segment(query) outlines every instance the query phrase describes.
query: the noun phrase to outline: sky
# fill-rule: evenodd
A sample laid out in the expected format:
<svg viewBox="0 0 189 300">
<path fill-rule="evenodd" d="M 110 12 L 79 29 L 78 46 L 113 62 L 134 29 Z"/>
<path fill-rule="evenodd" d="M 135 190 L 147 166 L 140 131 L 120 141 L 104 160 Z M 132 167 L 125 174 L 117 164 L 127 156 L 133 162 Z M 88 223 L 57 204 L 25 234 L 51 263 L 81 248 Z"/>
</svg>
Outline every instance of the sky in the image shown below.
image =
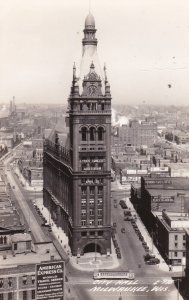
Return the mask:
<svg viewBox="0 0 189 300">
<path fill-rule="evenodd" d="M 91 0 L 91 12 L 94 16 L 97 30 L 96 36 L 98 40 L 98 54 L 102 68 L 106 62 L 108 79 L 111 85 L 112 104 L 189 105 L 189 0 Z M 79 68 L 82 52 L 82 43 L 84 24 L 85 19 L 89 11 L 89 0 L 0 0 L 0 103 L 8 103 L 14 95 L 17 102 L 34 103 L 59 103 L 66 104 L 70 91 L 72 76 L 72 69 L 74 61 Z"/>
</svg>

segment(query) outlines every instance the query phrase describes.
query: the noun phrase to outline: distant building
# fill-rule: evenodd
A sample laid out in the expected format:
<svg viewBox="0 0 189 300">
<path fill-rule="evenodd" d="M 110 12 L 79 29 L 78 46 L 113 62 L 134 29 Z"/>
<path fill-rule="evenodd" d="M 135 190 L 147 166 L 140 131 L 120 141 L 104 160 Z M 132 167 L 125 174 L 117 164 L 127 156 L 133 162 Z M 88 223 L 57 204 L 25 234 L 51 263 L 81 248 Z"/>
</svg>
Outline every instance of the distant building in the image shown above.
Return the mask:
<svg viewBox="0 0 189 300">
<path fill-rule="evenodd" d="M 20 156 L 18 160 L 18 166 L 20 171 L 30 185 L 42 185 L 43 181 L 43 139 L 41 138 L 34 138 L 30 141 L 24 141 L 23 144 L 22 152 L 20 152 Z"/>
<path fill-rule="evenodd" d="M 136 120 L 131 120 L 128 125 L 123 125 L 117 128 L 117 134 L 112 135 L 112 147 L 116 147 L 116 145 L 119 146 L 119 145 L 140 147 L 141 146 L 151 146 L 156 142 L 157 138 L 157 124 L 154 122 L 148 122 L 144 121 L 140 122 Z"/>
</svg>

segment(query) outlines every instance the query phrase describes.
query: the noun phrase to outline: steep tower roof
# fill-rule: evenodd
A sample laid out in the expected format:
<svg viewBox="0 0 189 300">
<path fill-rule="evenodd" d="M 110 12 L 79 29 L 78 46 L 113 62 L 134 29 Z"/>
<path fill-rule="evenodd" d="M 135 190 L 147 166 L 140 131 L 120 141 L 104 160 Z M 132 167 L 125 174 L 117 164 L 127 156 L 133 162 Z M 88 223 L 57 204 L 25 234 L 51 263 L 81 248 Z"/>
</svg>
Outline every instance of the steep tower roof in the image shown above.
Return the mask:
<svg viewBox="0 0 189 300">
<path fill-rule="evenodd" d="M 97 42 L 98 42 L 95 36 L 96 31 L 95 26 L 95 20 L 92 14 L 90 13 L 86 16 L 85 23 L 85 27 L 83 31 L 84 33 L 84 37 L 82 41 L 83 47 L 82 60 L 81 60 L 79 76 L 78 84 L 79 86 L 79 93 L 82 94 L 83 88 L 82 86 L 84 77 L 85 76 L 89 73 L 90 68 L 92 61 L 94 65 L 96 73 L 99 75 L 102 81 L 102 92 L 103 94 L 105 90 L 104 81 L 104 76 L 100 66 L 99 59 L 97 53 Z"/>
</svg>

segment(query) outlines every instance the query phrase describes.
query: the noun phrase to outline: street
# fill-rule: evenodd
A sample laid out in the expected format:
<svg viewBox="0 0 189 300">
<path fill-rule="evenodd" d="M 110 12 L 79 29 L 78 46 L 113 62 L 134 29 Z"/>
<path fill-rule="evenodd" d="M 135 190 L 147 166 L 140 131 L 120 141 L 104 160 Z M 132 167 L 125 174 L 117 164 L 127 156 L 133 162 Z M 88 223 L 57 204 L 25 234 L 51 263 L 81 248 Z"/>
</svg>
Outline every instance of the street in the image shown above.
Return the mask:
<svg viewBox="0 0 189 300">
<path fill-rule="evenodd" d="M 177 299 L 178 294 L 173 282 L 171 279 L 170 274 L 159 269 L 158 265 L 149 266 L 145 264 L 143 256 L 145 253 L 141 242 L 136 234 L 130 221 L 124 221 L 124 217 L 123 210 L 119 204 L 120 199 L 125 199 L 129 197 L 129 193 L 124 190 L 120 190 L 117 185 L 113 183 L 112 186 L 112 224 L 116 221 L 116 238 L 121 251 L 122 259 L 121 257 L 119 270 L 126 270 L 130 269 L 134 271 L 135 275 L 135 281 L 119 280 L 93 280 L 93 272 L 80 271 L 75 269 L 70 262 L 66 263 L 66 273 L 68 280 L 66 284 L 67 290 L 70 290 L 70 298 L 85 300 L 97 300 L 101 299 L 106 300 L 111 300 L 118 299 L 121 294 L 122 300 L 134 300 L 141 296 L 144 299 L 156 299 L 160 300 Z M 39 217 L 33 207 L 33 202 L 42 197 L 42 192 L 26 191 L 21 185 L 18 178 L 15 175 L 12 169 L 6 171 L 7 178 L 12 188 L 12 197 L 14 197 L 22 212 L 27 226 L 26 227 L 31 229 L 32 234 L 36 242 L 43 242 L 53 239 L 56 244 L 58 243 L 52 235 L 47 235 L 46 230 L 40 226 L 41 222 Z M 118 206 L 114 208 L 115 198 Z M 64 255 L 64 252 L 60 245 L 59 249 Z M 125 233 L 120 232 L 122 228 L 125 228 Z M 8 157 L 6 163 L 9 161 Z"/>
</svg>

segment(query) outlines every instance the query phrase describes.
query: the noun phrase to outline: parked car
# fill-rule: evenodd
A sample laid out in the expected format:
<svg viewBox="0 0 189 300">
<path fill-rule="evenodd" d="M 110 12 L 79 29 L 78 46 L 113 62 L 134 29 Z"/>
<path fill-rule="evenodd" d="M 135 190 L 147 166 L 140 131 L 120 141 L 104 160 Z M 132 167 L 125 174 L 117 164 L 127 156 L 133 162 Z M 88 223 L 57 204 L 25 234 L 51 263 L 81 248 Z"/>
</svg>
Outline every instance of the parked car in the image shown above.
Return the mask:
<svg viewBox="0 0 189 300">
<path fill-rule="evenodd" d="M 149 251 L 149 247 L 148 246 L 144 246 L 144 249 L 147 251 Z"/>
<path fill-rule="evenodd" d="M 153 254 L 148 253 L 144 255 L 144 260 L 147 261 L 153 258 L 155 258 L 155 255 Z"/>
<path fill-rule="evenodd" d="M 160 262 L 161 261 L 157 258 L 152 258 L 148 260 L 147 259 L 146 264 L 150 265 L 159 264 Z"/>
</svg>

